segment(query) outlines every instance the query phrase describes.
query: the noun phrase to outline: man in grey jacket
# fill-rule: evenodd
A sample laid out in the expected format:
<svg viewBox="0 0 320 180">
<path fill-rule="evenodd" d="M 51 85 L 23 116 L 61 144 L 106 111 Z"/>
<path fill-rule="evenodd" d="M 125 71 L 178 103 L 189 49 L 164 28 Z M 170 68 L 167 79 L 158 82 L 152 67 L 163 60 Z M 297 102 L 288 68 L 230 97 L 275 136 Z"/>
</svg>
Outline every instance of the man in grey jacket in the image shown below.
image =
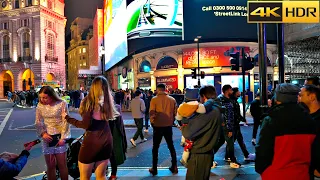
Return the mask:
<svg viewBox="0 0 320 180">
<path fill-rule="evenodd" d="M 148 140 L 144 138 L 143 131 L 143 119 L 146 108 L 145 105 L 144 100 L 140 98 L 141 94 L 141 91 L 139 90 L 138 89 L 135 93 L 135 97 L 131 102 L 131 106 L 132 116 L 134 119 L 135 123 L 137 127 L 137 130 L 134 136 L 130 141 L 131 143 L 135 148 L 136 145 L 136 141 L 140 135 L 141 141 L 142 142 L 144 142 Z"/>
<path fill-rule="evenodd" d="M 214 147 L 217 143 L 219 138 L 220 131 L 222 118 L 222 108 L 219 102 L 214 100 L 217 98 L 216 89 L 212 86 L 208 85 L 202 87 L 199 92 L 200 96 L 200 100 L 205 106 L 209 103 L 213 104 L 211 111 L 204 114 L 198 114 L 190 118 L 188 125 L 182 128 L 182 135 L 187 139 L 194 141 L 193 146 L 190 151 L 190 157 L 188 163 L 186 179 L 189 180 L 201 179 L 202 180 L 209 180 L 210 176 L 210 173 L 214 155 Z"/>
</svg>

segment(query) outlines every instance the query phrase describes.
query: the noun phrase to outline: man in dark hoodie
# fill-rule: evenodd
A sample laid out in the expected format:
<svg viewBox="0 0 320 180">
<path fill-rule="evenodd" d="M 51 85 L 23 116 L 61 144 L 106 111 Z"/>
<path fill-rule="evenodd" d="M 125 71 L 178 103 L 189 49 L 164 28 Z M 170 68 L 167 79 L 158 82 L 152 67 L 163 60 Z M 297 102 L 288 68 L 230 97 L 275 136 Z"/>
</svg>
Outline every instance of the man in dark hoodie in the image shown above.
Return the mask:
<svg viewBox="0 0 320 180">
<path fill-rule="evenodd" d="M 213 150 L 215 145 L 218 141 L 219 137 L 221 120 L 222 116 L 220 106 L 218 102 L 213 102 L 217 96 L 215 88 L 212 86 L 208 85 L 204 86 L 199 90 L 200 100 L 205 105 L 208 103 L 213 103 L 212 111 L 208 112 L 204 114 L 197 114 L 189 119 L 188 126 L 184 126 L 182 129 L 182 134 L 186 139 L 190 139 L 194 140 L 193 146 L 190 152 L 190 157 L 188 162 L 186 179 L 194 180 L 195 179 L 208 180 L 210 176 L 210 173 L 213 160 Z"/>
<path fill-rule="evenodd" d="M 223 114 L 224 119 L 224 123 L 222 124 L 223 134 L 224 135 L 220 134 L 221 138 L 219 140 L 218 144 L 215 148 L 215 153 L 217 152 L 219 148 L 223 145 L 225 140 L 227 142 L 226 153 L 225 157 L 231 158 L 229 159 L 225 159 L 226 161 L 230 161 L 230 167 L 233 168 L 238 168 L 242 165 L 241 164 L 237 162 L 234 152 L 234 148 L 235 128 L 235 114 L 233 102 L 231 98 L 233 93 L 232 87 L 229 85 L 223 85 L 222 90 L 223 94 L 219 95 L 218 98 L 223 107 L 224 105 L 225 109 L 225 110 Z"/>
<path fill-rule="evenodd" d="M 260 174 L 263 180 L 284 179 L 297 179 L 306 180 L 310 178 L 309 170 L 311 161 L 312 144 L 316 136 L 316 123 L 309 114 L 308 108 L 301 104 L 298 104 L 298 96 L 300 89 L 298 86 L 290 83 L 281 83 L 275 90 L 275 99 L 276 105 L 268 111 L 268 115 L 263 119 L 258 142 L 256 146 L 256 157 L 255 170 Z"/>
</svg>

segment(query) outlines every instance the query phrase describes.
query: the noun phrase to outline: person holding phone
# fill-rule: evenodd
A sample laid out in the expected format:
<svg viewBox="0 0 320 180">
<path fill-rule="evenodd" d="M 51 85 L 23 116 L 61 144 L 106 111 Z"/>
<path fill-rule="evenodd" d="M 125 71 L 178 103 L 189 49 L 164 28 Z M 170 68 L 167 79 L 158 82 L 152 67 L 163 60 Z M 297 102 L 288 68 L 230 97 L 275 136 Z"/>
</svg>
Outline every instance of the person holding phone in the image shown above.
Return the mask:
<svg viewBox="0 0 320 180">
<path fill-rule="evenodd" d="M 36 110 L 36 118 L 35 123 L 38 135 L 43 139 L 42 148 L 46 163 L 47 169 L 48 180 L 56 180 L 56 165 L 58 166 L 60 174 L 61 180 L 68 180 L 68 173 L 66 157 L 67 146 L 65 140 L 71 137 L 70 126 L 65 119 L 65 117 L 68 113 L 68 107 L 66 102 L 60 99 L 52 87 L 48 86 L 43 86 L 39 92 L 39 103 Z"/>
<path fill-rule="evenodd" d="M 20 155 L 12 153 L 6 152 L 1 153 L 0 156 L 0 175 L 1 179 L 12 179 L 20 173 L 23 168 L 26 164 L 28 159 L 28 157 L 30 154 L 29 152 L 31 149 L 35 144 L 33 143 L 29 143 L 29 144 L 25 146 L 25 148 L 20 154 Z"/>
</svg>

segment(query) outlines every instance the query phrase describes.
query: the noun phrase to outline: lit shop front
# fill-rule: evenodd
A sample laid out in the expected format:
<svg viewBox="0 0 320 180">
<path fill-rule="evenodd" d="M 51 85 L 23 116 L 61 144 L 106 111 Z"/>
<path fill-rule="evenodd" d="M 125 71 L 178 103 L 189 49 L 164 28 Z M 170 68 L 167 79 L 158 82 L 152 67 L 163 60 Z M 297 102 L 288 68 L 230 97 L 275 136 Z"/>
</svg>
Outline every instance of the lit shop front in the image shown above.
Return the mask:
<svg viewBox="0 0 320 180">
<path fill-rule="evenodd" d="M 149 79 L 148 85 L 150 85 L 150 89 L 155 90 L 157 84 L 161 83 L 166 84 L 167 90 L 174 90 L 177 88 L 181 90 L 185 88 L 192 88 L 197 85 L 198 79 L 192 79 L 191 68 L 198 68 L 198 51 L 195 44 L 187 44 L 150 50 L 133 56 L 134 68 L 138 70 L 133 72 L 135 77 L 136 77 L 135 88 L 140 86 L 143 79 Z M 225 42 L 220 43 L 202 43 L 199 49 L 200 55 L 200 71 L 205 71 L 205 77 L 200 79 L 201 85 L 215 85 L 219 94 L 223 85 L 228 84 L 232 86 L 237 87 L 242 91 L 242 83 L 243 79 L 240 71 L 231 71 L 230 66 L 230 54 L 233 53 L 240 52 L 243 47 L 247 55 L 255 58 L 255 68 L 247 72 L 246 73 L 245 83 L 246 85 L 245 90 L 249 89 L 252 91 L 257 88 L 254 85 L 254 75 L 259 73 L 258 62 L 258 47 L 257 43 Z M 272 65 L 277 56 L 275 53 L 276 47 L 275 45 L 268 45 L 268 68 L 269 80 L 273 78 L 273 69 Z"/>
</svg>

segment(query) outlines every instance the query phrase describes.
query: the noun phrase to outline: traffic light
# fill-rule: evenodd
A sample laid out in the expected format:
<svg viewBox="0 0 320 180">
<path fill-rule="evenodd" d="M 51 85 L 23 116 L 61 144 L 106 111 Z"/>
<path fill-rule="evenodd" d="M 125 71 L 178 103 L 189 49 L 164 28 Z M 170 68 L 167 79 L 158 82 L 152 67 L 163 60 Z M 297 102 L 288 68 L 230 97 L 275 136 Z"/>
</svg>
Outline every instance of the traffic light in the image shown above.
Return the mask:
<svg viewBox="0 0 320 180">
<path fill-rule="evenodd" d="M 192 73 L 192 79 L 196 79 L 197 78 L 197 74 L 196 70 L 197 72 L 196 68 L 193 68 L 191 69 L 192 71 L 191 75 Z"/>
<path fill-rule="evenodd" d="M 242 69 L 243 67 L 245 72 L 246 71 L 250 70 L 254 68 L 254 58 L 250 57 L 247 57 L 243 59 L 244 61 L 242 65 Z"/>
<path fill-rule="evenodd" d="M 205 77 L 205 72 L 203 71 L 201 71 L 201 79 L 204 79 Z"/>
<path fill-rule="evenodd" d="M 239 71 L 239 52 L 235 53 L 231 53 L 230 56 L 231 70 L 235 71 Z"/>
</svg>

